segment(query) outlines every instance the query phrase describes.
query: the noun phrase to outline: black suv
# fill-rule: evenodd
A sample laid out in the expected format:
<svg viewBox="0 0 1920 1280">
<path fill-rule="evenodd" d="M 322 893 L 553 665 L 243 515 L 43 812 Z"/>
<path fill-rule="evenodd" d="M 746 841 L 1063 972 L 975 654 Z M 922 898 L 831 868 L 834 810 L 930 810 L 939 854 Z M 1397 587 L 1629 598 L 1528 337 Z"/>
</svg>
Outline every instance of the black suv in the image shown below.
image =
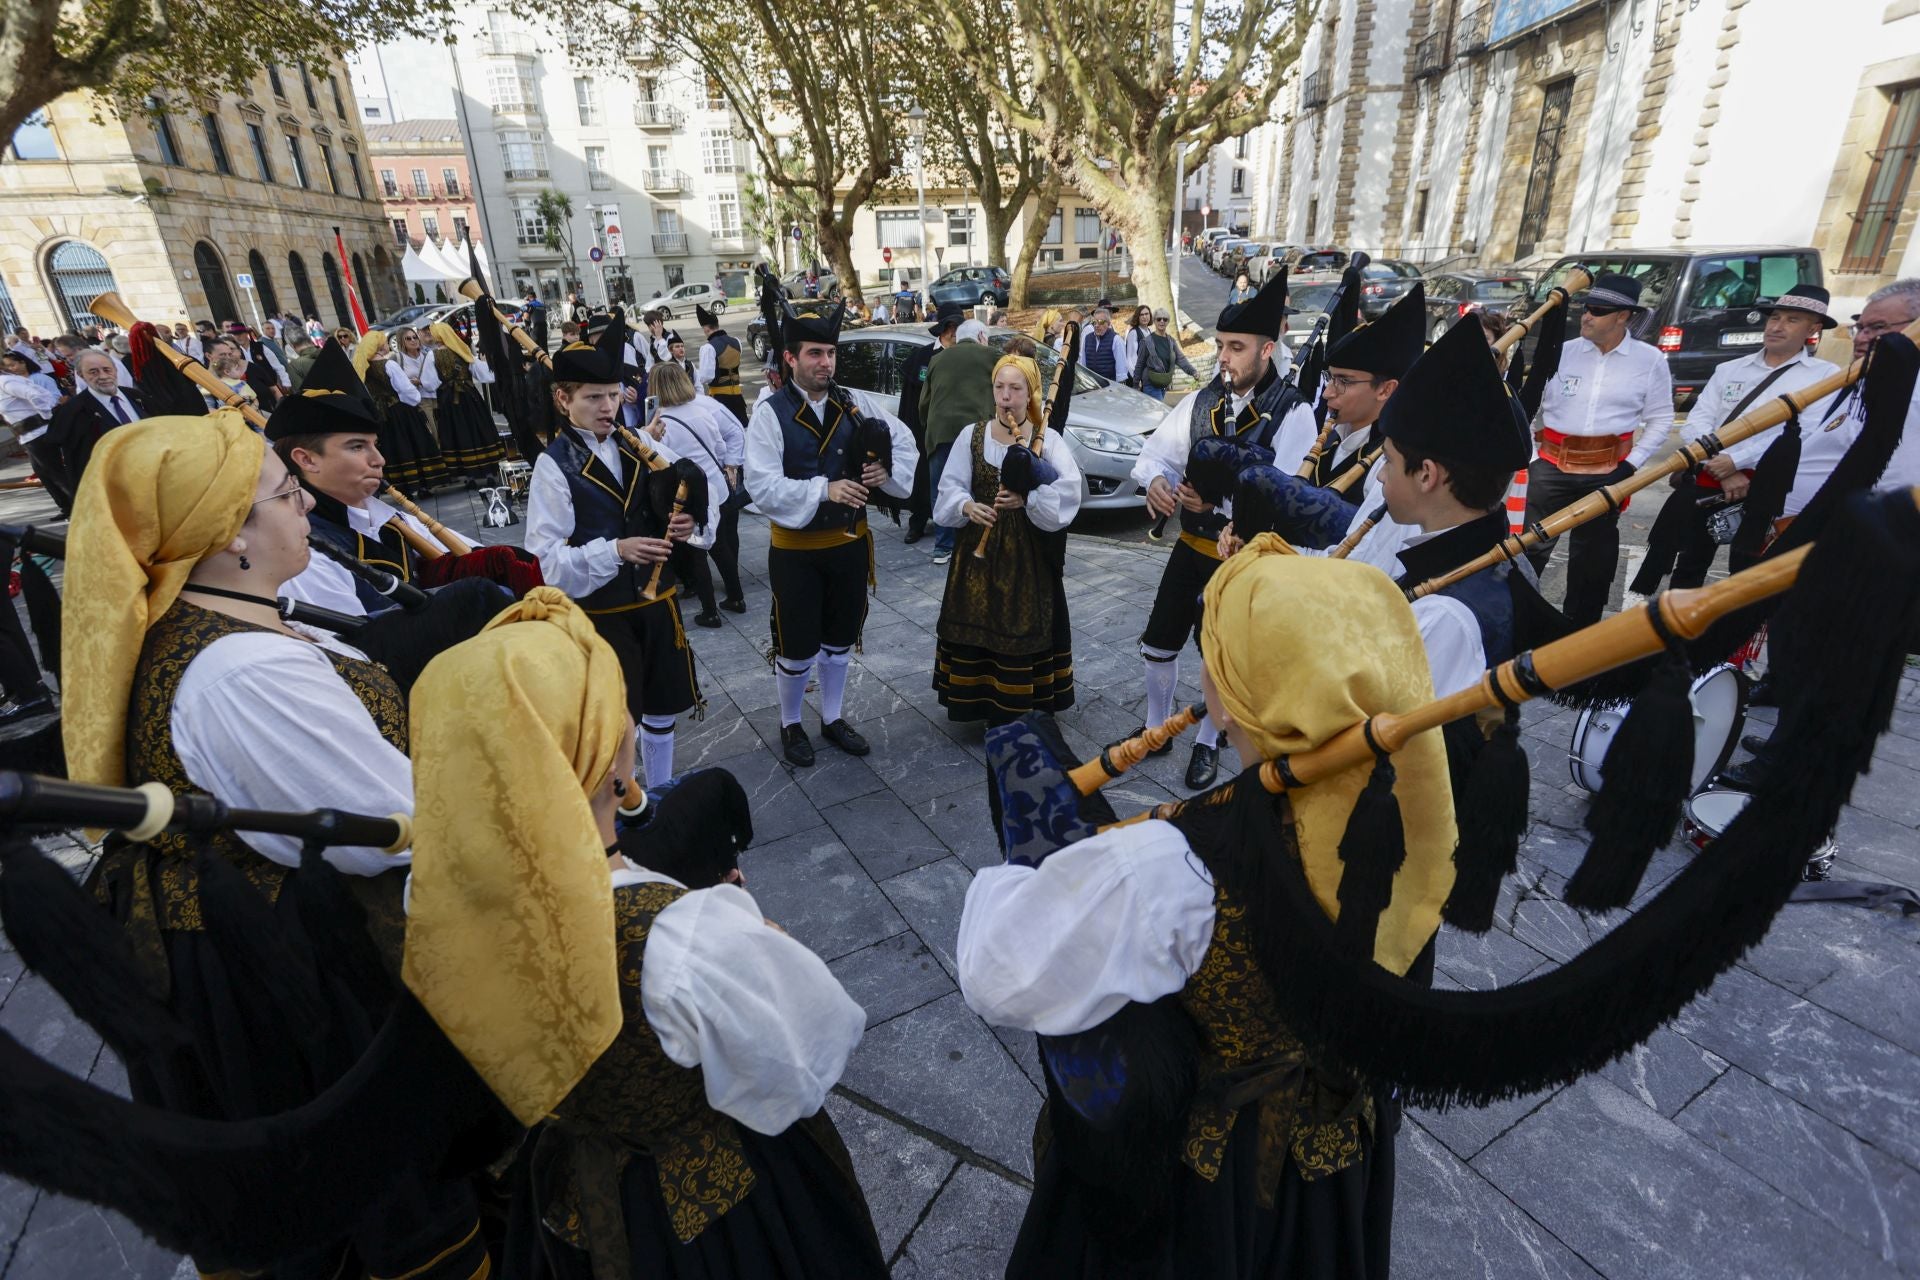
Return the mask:
<svg viewBox="0 0 1920 1280">
<path fill-rule="evenodd" d="M 1668 356 L 1676 411 L 1688 410 L 1717 365 L 1754 349 L 1762 340 L 1765 317 L 1753 304 L 1788 293 L 1798 284 L 1824 284 L 1820 252 L 1812 247 L 1741 246 L 1708 249 L 1680 248 L 1605 251 L 1562 258 L 1531 287 L 1528 310 L 1553 287 L 1561 284 L 1575 267 L 1584 266 L 1596 275 L 1613 273 L 1637 278 L 1641 284 L 1641 302 L 1649 308 L 1633 321 L 1631 336 L 1655 346 Z M 1568 338 L 1577 336 L 1585 296 L 1575 294 L 1567 310 Z M 1525 340 L 1530 360 L 1537 335 Z"/>
</svg>

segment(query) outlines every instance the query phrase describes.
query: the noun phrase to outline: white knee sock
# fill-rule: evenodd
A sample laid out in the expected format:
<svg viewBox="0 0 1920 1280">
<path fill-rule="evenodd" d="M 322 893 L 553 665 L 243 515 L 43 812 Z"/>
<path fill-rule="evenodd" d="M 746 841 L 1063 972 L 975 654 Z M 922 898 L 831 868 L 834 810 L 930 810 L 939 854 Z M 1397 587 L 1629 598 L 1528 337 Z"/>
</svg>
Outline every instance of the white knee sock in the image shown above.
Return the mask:
<svg viewBox="0 0 1920 1280">
<path fill-rule="evenodd" d="M 1210 716 L 1206 716 L 1201 722 L 1198 729 L 1196 740 L 1198 745 L 1206 746 L 1211 748 L 1217 747 L 1220 736 L 1220 729 Z"/>
<path fill-rule="evenodd" d="M 673 777 L 674 735 L 677 716 L 643 715 L 639 731 L 639 744 L 646 783 L 649 787 L 660 787 Z"/>
<path fill-rule="evenodd" d="M 775 664 L 782 727 L 800 723 L 806 686 L 816 655 L 803 660 L 794 660 L 776 657 Z"/>
<path fill-rule="evenodd" d="M 850 654 L 848 649 L 822 646 L 819 660 L 819 682 L 821 705 L 821 721 L 823 725 L 830 724 L 842 718 L 844 695 L 849 672 Z"/>
<path fill-rule="evenodd" d="M 1178 651 L 1167 651 L 1142 644 L 1141 651 L 1144 661 L 1147 704 L 1145 723 L 1148 728 L 1163 723 L 1172 713 L 1175 687 L 1178 679 L 1179 659 Z"/>
</svg>

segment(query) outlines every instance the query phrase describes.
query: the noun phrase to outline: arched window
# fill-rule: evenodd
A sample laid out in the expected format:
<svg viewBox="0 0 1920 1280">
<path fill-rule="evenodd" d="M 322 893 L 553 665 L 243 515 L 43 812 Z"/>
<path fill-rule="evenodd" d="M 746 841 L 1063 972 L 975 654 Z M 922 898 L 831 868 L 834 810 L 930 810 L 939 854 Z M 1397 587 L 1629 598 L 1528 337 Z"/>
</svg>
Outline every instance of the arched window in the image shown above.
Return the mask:
<svg viewBox="0 0 1920 1280">
<path fill-rule="evenodd" d="M 407 298 L 403 285 L 397 285 L 397 274 L 392 257 L 383 246 L 376 244 L 373 253 L 373 267 L 377 276 L 377 283 L 373 288 L 384 301 L 383 307 L 399 307 L 405 305 Z"/>
<path fill-rule="evenodd" d="M 324 254 L 322 258 L 323 268 L 332 304 L 338 318 L 337 323 L 341 327 L 353 328 L 353 321 L 337 263 L 331 254 Z"/>
<path fill-rule="evenodd" d="M 278 319 L 280 312 L 279 303 L 265 259 L 259 251 L 253 249 L 248 256 L 249 270 L 253 277 L 262 310 L 268 317 Z"/>
<path fill-rule="evenodd" d="M 89 324 L 97 323 L 88 310 L 88 305 L 101 294 L 116 291 L 117 286 L 106 260 L 95 248 L 82 242 L 69 240 L 54 246 L 47 255 L 47 271 L 53 294 L 62 312 L 68 330 L 77 332 Z"/>
<path fill-rule="evenodd" d="M 366 311 L 370 320 L 384 308 L 384 299 L 380 298 L 375 287 L 375 282 L 368 272 L 362 255 L 356 251 L 351 256 L 354 286 L 358 294 L 364 311 Z"/>
<path fill-rule="evenodd" d="M 0 278 L 0 331 L 10 335 L 18 330 L 21 326 L 18 314 L 4 280 Z"/>
<path fill-rule="evenodd" d="M 304 262 L 299 253 L 290 253 L 288 258 L 289 270 L 300 312 L 302 318 L 318 317 L 319 311 Z"/>
<path fill-rule="evenodd" d="M 209 318 L 222 328 L 229 322 L 242 319 L 223 265 L 217 253 L 209 243 L 202 241 L 195 244 L 194 251 L 195 266 L 211 314 Z"/>
</svg>

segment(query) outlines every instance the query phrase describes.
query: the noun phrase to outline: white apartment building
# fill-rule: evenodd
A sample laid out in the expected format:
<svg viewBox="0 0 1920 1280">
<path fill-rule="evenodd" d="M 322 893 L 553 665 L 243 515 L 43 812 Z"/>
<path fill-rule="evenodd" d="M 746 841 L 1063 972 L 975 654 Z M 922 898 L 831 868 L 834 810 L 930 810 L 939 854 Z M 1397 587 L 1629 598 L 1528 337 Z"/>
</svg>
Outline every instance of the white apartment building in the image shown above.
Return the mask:
<svg viewBox="0 0 1920 1280">
<path fill-rule="evenodd" d="M 385 123 L 419 117 L 452 117 L 465 141 L 475 197 L 498 294 L 516 296 L 531 286 L 551 302 L 576 289 L 589 303 L 644 302 L 681 284 L 724 279 L 731 295 L 740 296 L 760 246 L 745 228 L 742 205 L 752 153 L 721 98 L 696 67 L 652 48 L 633 49 L 619 75 L 570 53 L 568 36 L 504 8 L 475 8 L 458 12 L 452 44 L 417 39 L 360 51 L 351 61 L 356 100 L 364 123 Z M 560 247 L 551 247 L 539 200 L 550 190 L 571 202 Z"/>
</svg>

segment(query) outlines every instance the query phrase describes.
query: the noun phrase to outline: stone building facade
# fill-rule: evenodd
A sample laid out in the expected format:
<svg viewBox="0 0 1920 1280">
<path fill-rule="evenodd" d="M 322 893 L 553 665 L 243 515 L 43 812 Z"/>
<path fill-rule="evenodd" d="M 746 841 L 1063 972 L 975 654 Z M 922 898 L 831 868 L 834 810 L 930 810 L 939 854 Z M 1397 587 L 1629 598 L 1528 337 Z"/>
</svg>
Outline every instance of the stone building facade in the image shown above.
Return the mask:
<svg viewBox="0 0 1920 1280">
<path fill-rule="evenodd" d="M 1883 282 L 1920 271 L 1920 248 L 1911 234 L 1920 203 L 1912 178 L 1920 152 L 1920 0 L 1861 0 L 1809 8 L 1765 0 L 1329 0 L 1280 101 L 1283 135 L 1275 181 L 1256 203 L 1256 231 L 1300 243 L 1333 243 L 1428 263 L 1539 265 L 1559 256 L 1615 248 L 1779 244 L 1816 246 L 1837 299 L 1856 303 Z"/>
<path fill-rule="evenodd" d="M 369 149 L 346 91 L 345 69 L 336 66 L 263 70 L 247 94 L 164 101 L 161 114 L 121 120 L 87 94 L 69 94 L 47 105 L 15 133 L 0 171 L 0 323 L 50 335 L 91 322 L 86 303 L 101 292 L 118 291 L 140 320 L 258 320 L 284 311 L 319 316 L 326 324 L 351 323 L 346 281 L 334 248 L 338 228 L 369 316 L 399 303 L 397 262 L 368 167 Z"/>
<path fill-rule="evenodd" d="M 396 253 L 421 246 L 424 240 L 485 243 L 484 230 L 475 217 L 475 200 L 468 159 L 456 121 L 450 118 L 428 118 L 396 122 L 364 124 L 372 173 L 389 224 Z"/>
</svg>

